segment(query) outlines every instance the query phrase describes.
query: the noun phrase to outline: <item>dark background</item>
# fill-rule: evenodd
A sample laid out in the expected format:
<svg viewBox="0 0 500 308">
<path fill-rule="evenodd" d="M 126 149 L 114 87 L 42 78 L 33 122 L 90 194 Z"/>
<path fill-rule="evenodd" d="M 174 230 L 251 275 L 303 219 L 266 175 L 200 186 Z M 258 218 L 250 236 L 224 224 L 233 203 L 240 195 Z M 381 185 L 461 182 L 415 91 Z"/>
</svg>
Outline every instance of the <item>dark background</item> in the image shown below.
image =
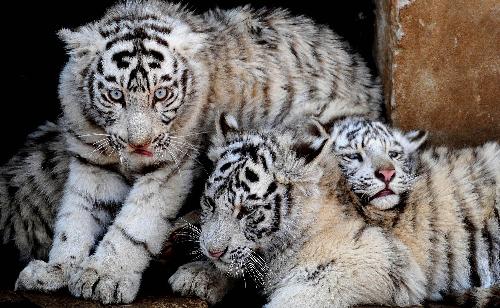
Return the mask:
<svg viewBox="0 0 500 308">
<path fill-rule="evenodd" d="M 26 135 L 47 120 L 55 120 L 60 113 L 57 91 L 59 73 L 67 59 L 62 44 L 56 36 L 56 31 L 64 27 L 72 28 L 100 18 L 107 7 L 116 2 L 112 0 L 94 1 L 34 1 L 30 3 L 23 1 L 10 2 L 9 9 L 3 9 L 2 28 L 2 89 L 0 127 L 2 138 L 0 157 L 0 164 L 6 162 L 24 142 Z M 271 8 L 278 7 L 288 8 L 292 13 L 306 15 L 323 24 L 327 24 L 347 40 L 356 51 L 360 52 L 373 68 L 372 52 L 373 32 L 373 2 L 368 0 L 307 1 L 295 4 L 290 1 L 212 1 L 192 0 L 183 2 L 198 13 L 214 7 L 230 8 L 249 3 L 256 8 L 265 7 Z"/>
<path fill-rule="evenodd" d="M 1 136 L 0 165 L 5 163 L 15 153 L 24 142 L 26 135 L 33 131 L 47 120 L 55 120 L 60 113 L 57 90 L 59 74 L 67 58 L 62 45 L 56 35 L 56 31 L 64 27 L 71 29 L 100 18 L 104 13 L 105 9 L 116 2 L 112 0 L 90 1 L 34 1 L 30 3 L 18 0 L 9 3 L 9 9 L 3 8 L 1 45 L 2 75 L 0 103 L 0 128 Z M 293 14 L 309 16 L 319 23 L 327 24 L 349 42 L 353 49 L 361 53 L 374 72 L 372 52 L 374 15 L 372 0 L 352 0 L 308 1 L 295 4 L 288 1 L 212 1 L 192 0 L 186 2 L 188 7 L 200 13 L 214 7 L 230 8 L 249 3 L 256 8 L 265 7 L 271 8 L 280 7 L 289 9 Z M 17 263 L 16 253 L 10 248 L 9 252 L 0 248 L 0 263 L 5 265 L 0 270 L 0 288 L 12 289 L 16 276 L 24 265 Z M 246 299 L 246 306 L 258 306 L 262 304 L 259 298 L 254 296 L 241 296 L 242 292 L 234 292 L 221 307 L 230 307 L 237 303 L 241 307 L 241 298 Z M 150 281 L 152 285 L 166 285 L 167 274 L 150 269 L 144 281 Z"/>
</svg>

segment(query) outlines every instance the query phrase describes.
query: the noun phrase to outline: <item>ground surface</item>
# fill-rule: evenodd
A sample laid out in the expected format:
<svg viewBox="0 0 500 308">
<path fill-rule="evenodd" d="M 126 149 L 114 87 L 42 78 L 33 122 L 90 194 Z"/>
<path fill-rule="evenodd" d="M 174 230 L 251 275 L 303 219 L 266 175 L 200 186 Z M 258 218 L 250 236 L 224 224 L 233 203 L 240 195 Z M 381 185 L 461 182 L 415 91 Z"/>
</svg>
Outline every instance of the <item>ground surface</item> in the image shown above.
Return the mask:
<svg viewBox="0 0 500 308">
<path fill-rule="evenodd" d="M 88 307 L 93 308 L 104 307 L 106 306 L 95 302 L 76 299 L 66 294 L 45 294 L 29 292 L 17 292 L 4 290 L 0 290 L 0 307 L 57 307 Z M 115 307 L 142 307 L 165 308 L 182 308 L 186 307 L 201 308 L 209 307 L 204 301 L 193 298 L 186 298 L 171 296 L 162 296 L 160 297 L 152 296 L 138 298 L 132 305 L 118 305 Z"/>
<path fill-rule="evenodd" d="M 66 294 L 61 293 L 57 294 L 44 294 L 29 292 L 19 292 L 0 290 L 0 307 L 21 307 L 25 308 L 38 307 L 81 307 L 98 308 L 107 306 L 94 302 L 76 299 Z M 187 298 L 172 296 L 147 296 L 138 298 L 135 302 L 129 305 L 117 305 L 112 307 L 141 307 L 164 308 L 204 308 L 209 306 L 205 302 L 195 298 Z M 226 307 L 260 307 L 258 306 L 250 306 L 244 301 L 239 302 Z M 445 306 L 432 304 L 424 306 L 431 308 L 444 308 L 453 306 Z M 369 305 L 363 308 L 371 308 Z"/>
</svg>

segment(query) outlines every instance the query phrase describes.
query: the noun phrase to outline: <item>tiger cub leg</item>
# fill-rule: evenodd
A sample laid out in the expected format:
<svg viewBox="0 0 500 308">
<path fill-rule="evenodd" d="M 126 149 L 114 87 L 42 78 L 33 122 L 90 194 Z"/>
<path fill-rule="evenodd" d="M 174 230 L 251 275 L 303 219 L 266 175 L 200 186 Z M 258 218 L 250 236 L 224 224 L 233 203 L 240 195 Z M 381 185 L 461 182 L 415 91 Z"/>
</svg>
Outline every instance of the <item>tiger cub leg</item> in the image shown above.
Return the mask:
<svg viewBox="0 0 500 308">
<path fill-rule="evenodd" d="M 96 243 L 97 238 L 102 235 L 112 219 L 112 213 L 118 209 L 128 193 L 129 188 L 120 176 L 95 166 L 81 163 L 75 160 L 71 163 L 68 181 L 67 181 L 61 206 L 56 218 L 54 238 L 50 253 L 48 262 L 37 260 L 31 261 L 20 273 L 15 286 L 16 290 L 25 290 L 54 291 L 67 286 L 69 276 L 89 253 Z"/>
<path fill-rule="evenodd" d="M 183 296 L 195 296 L 205 300 L 212 305 L 220 302 L 223 298 L 231 289 L 233 279 L 219 271 L 210 261 L 197 261 L 183 265 L 169 278 L 169 282 L 173 291 Z"/>
</svg>

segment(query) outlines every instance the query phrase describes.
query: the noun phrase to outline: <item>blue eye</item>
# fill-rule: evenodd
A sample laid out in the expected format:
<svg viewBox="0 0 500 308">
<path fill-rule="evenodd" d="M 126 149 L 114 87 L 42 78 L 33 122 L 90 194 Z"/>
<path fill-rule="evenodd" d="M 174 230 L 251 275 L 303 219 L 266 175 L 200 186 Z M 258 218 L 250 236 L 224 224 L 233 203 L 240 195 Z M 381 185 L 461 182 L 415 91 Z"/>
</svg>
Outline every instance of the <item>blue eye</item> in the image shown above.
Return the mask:
<svg viewBox="0 0 500 308">
<path fill-rule="evenodd" d="M 360 162 L 364 161 L 363 160 L 363 159 L 361 155 L 362 154 L 357 153 L 353 153 L 351 154 L 347 154 L 343 155 L 345 159 L 346 158 L 350 160 L 356 160 Z"/>
<path fill-rule="evenodd" d="M 156 90 L 154 94 L 156 99 L 158 100 L 162 100 L 166 98 L 167 94 L 167 92 L 166 88 L 160 88 Z"/>
<path fill-rule="evenodd" d="M 401 153 L 394 151 L 389 151 L 388 153 L 389 157 L 394 158 L 394 159 L 400 157 L 401 155 Z"/>
<path fill-rule="evenodd" d="M 121 101 L 123 97 L 123 92 L 117 89 L 113 89 L 109 91 L 109 96 L 112 100 L 117 101 Z"/>
</svg>

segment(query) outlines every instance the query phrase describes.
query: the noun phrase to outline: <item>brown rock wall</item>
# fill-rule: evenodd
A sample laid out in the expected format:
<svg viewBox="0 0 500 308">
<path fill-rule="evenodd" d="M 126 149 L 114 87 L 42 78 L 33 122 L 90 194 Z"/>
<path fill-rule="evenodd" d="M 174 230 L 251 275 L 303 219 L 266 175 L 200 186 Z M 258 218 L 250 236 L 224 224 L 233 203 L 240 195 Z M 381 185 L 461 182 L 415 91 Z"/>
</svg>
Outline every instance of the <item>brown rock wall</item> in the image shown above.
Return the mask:
<svg viewBox="0 0 500 308">
<path fill-rule="evenodd" d="M 406 129 L 425 129 L 430 131 L 433 143 L 461 146 L 466 145 L 476 145 L 488 140 L 500 140 L 500 77 L 499 73 L 500 61 L 500 3 L 496 0 L 378 0 L 377 5 L 377 58 L 383 81 L 389 115 L 394 125 Z"/>
</svg>

